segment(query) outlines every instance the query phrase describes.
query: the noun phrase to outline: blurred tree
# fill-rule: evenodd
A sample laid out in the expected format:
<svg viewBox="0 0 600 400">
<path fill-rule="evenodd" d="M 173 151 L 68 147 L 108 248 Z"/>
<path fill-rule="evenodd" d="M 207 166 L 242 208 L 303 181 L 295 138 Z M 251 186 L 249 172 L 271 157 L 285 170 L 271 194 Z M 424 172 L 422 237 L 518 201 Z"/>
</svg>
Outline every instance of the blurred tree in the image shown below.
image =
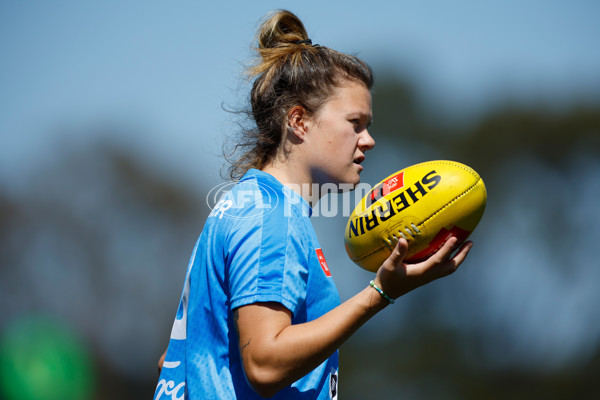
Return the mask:
<svg viewBox="0 0 600 400">
<path fill-rule="evenodd" d="M 377 136 L 398 147 L 408 140 L 431 147 L 441 154 L 454 159 L 466 160 L 482 172 L 491 172 L 500 169 L 500 164 L 507 163 L 522 156 L 530 157 L 545 163 L 552 168 L 565 168 L 568 162 L 580 152 L 584 151 L 596 156 L 600 154 L 600 105 L 585 103 L 564 107 L 564 109 L 508 104 L 493 109 L 474 121 L 451 123 L 437 116 L 411 89 L 404 80 L 392 75 L 384 75 L 378 80 L 374 89 L 373 108 L 376 112 L 374 128 Z"/>
<path fill-rule="evenodd" d="M 437 115 L 408 83 L 394 76 L 382 76 L 374 91 L 375 131 L 379 145 L 372 154 L 412 154 L 411 158 L 399 158 L 398 164 L 434 157 L 455 159 L 471 165 L 483 175 L 490 195 L 486 214 L 475 236 L 479 241 L 469 264 L 479 266 L 411 294 L 393 311 L 385 312 L 342 348 L 341 392 L 345 398 L 397 397 L 446 399 L 539 397 L 553 399 L 600 396 L 600 389 L 593 379 L 600 371 L 600 317 L 597 312 L 598 292 L 593 283 L 599 278 L 592 252 L 600 232 L 599 196 L 600 106 L 591 104 L 555 109 L 512 105 L 492 110 L 475 121 L 451 123 Z M 23 177 L 22 190 L 0 192 L 0 290 L 2 294 L 0 332 L 14 318 L 42 311 L 69 321 L 85 337 L 100 372 L 98 398 L 122 399 L 149 398 L 156 384 L 156 360 L 166 345 L 180 293 L 188 258 L 208 211 L 202 191 L 206 182 L 182 182 L 130 150 L 106 143 L 96 143 L 80 148 L 66 146 L 32 174 Z M 389 171 L 390 163 L 378 162 L 369 173 L 373 178 Z M 384 318 L 390 321 L 383 336 L 380 328 Z M 364 339 L 376 330 L 375 339 Z M 576 229 L 586 223 L 586 231 Z"/>
<path fill-rule="evenodd" d="M 388 341 L 379 340 L 380 333 L 370 329 L 368 334 L 352 338 L 342 351 L 342 365 L 348 368 L 342 376 L 350 375 L 341 395 L 357 399 L 371 397 L 375 386 L 379 397 L 432 398 L 436 399 L 519 398 L 569 399 L 575 397 L 594 398 L 600 396 L 600 388 L 593 377 L 600 373 L 600 329 L 596 304 L 600 301 L 599 293 L 586 284 L 587 279 L 598 276 L 592 237 L 600 237 L 600 230 L 588 226 L 600 224 L 596 197 L 600 192 L 600 161 L 600 104 L 586 103 L 557 109 L 511 104 L 490 110 L 478 119 L 456 122 L 441 118 L 397 76 L 379 76 L 374 92 L 375 123 L 372 131 L 389 154 L 398 154 L 400 161 L 414 150 L 423 158 L 443 158 L 457 160 L 472 166 L 481 174 L 488 188 L 488 209 L 474 237 L 485 242 L 476 247 L 469 263 L 478 269 L 459 273 L 446 282 L 421 289 L 404 299 L 406 303 Z M 364 359 L 380 367 L 375 370 L 364 371 Z M 532 336 L 521 343 L 508 338 Z M 570 348 L 577 356 L 565 356 L 564 348 Z M 540 316 L 552 314 L 563 316 L 545 320 Z M 579 344 L 561 342 L 560 335 Z M 553 346 L 545 339 L 555 335 Z M 576 308 L 563 304 L 588 304 Z M 494 238 L 501 239 L 494 248 Z M 578 345 L 585 350 L 573 351 Z"/>
<path fill-rule="evenodd" d="M 28 180 L 21 192 L 0 195 L 0 228 L 2 251 L 0 258 L 0 291 L 2 295 L 0 333 L 13 321 L 27 315 L 40 313 L 57 316 L 77 327 L 91 345 L 100 373 L 99 398 L 151 398 L 156 382 L 157 360 L 167 343 L 189 255 L 207 212 L 203 197 L 163 171 L 154 170 L 150 163 L 123 149 L 109 144 L 96 143 L 82 148 L 66 146 L 56 154 L 51 165 L 44 165 L 31 176 L 22 178 Z"/>
</svg>

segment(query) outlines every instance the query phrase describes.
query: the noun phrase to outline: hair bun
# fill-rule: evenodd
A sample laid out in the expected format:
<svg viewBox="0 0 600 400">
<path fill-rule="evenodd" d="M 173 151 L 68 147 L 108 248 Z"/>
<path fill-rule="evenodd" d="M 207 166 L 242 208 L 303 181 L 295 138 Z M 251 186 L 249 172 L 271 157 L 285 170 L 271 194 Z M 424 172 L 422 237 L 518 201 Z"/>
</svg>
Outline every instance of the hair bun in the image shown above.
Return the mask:
<svg viewBox="0 0 600 400">
<path fill-rule="evenodd" d="M 293 43 L 295 44 L 301 44 L 312 45 L 312 40 L 310 39 L 303 39 L 305 40 L 300 40 Z"/>
<path fill-rule="evenodd" d="M 291 12 L 286 10 L 276 10 L 265 19 L 258 30 L 258 48 L 261 49 L 281 47 L 283 45 L 297 44 L 304 41 L 309 40 L 306 30 L 303 24 L 297 16 Z"/>
</svg>

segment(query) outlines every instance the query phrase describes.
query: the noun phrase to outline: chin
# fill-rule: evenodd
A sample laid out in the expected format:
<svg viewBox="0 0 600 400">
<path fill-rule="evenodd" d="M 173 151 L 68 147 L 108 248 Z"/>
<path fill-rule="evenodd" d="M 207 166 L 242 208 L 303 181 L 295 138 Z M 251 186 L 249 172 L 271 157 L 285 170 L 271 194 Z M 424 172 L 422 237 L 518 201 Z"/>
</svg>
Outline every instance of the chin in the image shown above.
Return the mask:
<svg viewBox="0 0 600 400">
<path fill-rule="evenodd" d="M 315 176 L 316 180 L 314 182 L 319 184 L 321 186 L 327 185 L 325 190 L 330 193 L 338 192 L 339 193 L 354 190 L 356 186 L 360 183 L 360 175 L 359 171 L 344 171 L 347 173 L 338 175 L 334 174 L 322 174 L 321 176 L 317 175 Z"/>
<path fill-rule="evenodd" d="M 349 177 L 343 181 L 344 185 L 340 185 L 340 192 L 346 192 L 344 191 L 354 190 L 356 187 L 360 182 L 360 177 L 357 173 L 355 176 Z"/>
</svg>

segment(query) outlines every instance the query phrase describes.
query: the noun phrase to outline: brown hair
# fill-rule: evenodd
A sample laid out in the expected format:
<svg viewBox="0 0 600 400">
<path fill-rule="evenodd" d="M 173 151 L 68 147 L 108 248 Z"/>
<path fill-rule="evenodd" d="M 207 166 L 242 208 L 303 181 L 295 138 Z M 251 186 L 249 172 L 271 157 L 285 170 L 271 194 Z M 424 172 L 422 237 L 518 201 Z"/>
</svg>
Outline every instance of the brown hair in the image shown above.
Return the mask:
<svg viewBox="0 0 600 400">
<path fill-rule="evenodd" d="M 235 146 L 234 152 L 241 152 L 240 156 L 230 164 L 229 174 L 232 179 L 239 179 L 250 168 L 262 169 L 274 156 L 281 142 L 287 119 L 287 114 L 292 107 L 300 105 L 311 115 L 315 115 L 333 92 L 347 80 L 361 82 L 370 90 L 373 84 L 373 75 L 369 66 L 355 56 L 344 54 L 320 45 L 312 45 L 303 24 L 297 16 L 287 10 L 277 10 L 265 19 L 260 26 L 257 33 L 257 52 L 259 57 L 256 63 L 246 70 L 250 77 L 255 78 L 250 95 L 251 114 L 256 126 L 251 129 L 244 129 L 240 142 Z"/>
</svg>

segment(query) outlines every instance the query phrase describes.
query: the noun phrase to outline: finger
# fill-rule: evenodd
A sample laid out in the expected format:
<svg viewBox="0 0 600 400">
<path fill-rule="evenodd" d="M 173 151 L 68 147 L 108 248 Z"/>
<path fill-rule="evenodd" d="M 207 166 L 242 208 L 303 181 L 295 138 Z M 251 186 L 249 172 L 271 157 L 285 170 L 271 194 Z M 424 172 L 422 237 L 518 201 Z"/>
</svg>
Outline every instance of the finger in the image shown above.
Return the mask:
<svg viewBox="0 0 600 400">
<path fill-rule="evenodd" d="M 462 264 L 462 263 L 473 246 L 473 242 L 471 241 L 467 241 L 461 246 L 459 250 L 454 257 L 453 257 L 451 261 L 455 264 L 455 269 Z"/>
<path fill-rule="evenodd" d="M 466 242 L 461 246 L 459 250 L 453 258 L 448 260 L 441 264 L 440 273 L 441 271 L 441 276 L 446 276 L 451 274 L 455 272 L 465 259 L 473 244 L 472 242 Z"/>
<path fill-rule="evenodd" d="M 458 241 L 456 237 L 453 236 L 448 239 L 438 251 L 431 257 L 432 261 L 437 263 L 441 263 L 448 259 L 455 247 Z"/>
</svg>

